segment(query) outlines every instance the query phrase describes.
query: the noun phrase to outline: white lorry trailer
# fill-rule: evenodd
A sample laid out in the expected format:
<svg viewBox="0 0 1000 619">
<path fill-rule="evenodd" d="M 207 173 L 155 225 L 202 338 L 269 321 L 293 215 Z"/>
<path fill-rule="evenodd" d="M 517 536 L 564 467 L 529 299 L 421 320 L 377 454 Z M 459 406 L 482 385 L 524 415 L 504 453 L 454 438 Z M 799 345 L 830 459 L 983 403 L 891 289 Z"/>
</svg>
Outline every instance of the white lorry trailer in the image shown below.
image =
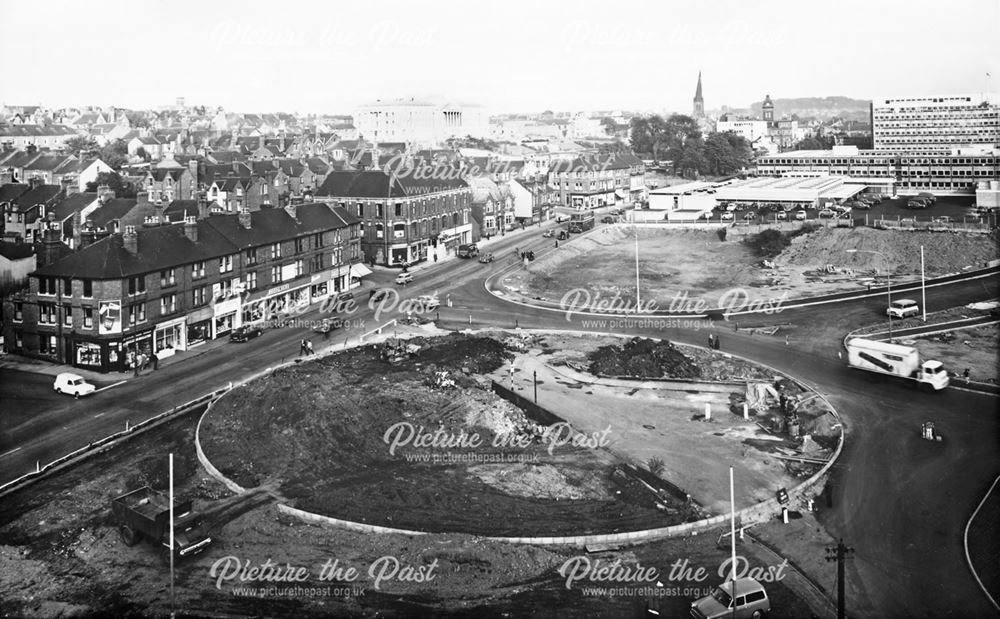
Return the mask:
<svg viewBox="0 0 1000 619">
<path fill-rule="evenodd" d="M 853 338 L 847 342 L 848 364 L 852 368 L 914 380 L 925 390 L 942 390 L 949 385 L 949 376 L 940 361 L 920 361 L 918 350 L 914 347 L 858 338 Z"/>
</svg>

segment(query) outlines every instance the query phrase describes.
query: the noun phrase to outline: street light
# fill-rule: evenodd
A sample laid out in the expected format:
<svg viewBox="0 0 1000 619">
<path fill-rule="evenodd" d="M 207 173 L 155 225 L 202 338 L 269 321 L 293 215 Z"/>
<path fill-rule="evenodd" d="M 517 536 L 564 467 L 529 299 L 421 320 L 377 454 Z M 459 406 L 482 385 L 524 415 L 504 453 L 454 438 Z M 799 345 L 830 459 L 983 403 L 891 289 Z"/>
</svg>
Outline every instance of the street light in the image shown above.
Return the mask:
<svg viewBox="0 0 1000 619">
<path fill-rule="evenodd" d="M 888 258 L 884 253 L 874 250 L 869 250 L 847 249 L 846 253 L 866 253 L 878 255 L 884 259 L 885 263 L 887 278 L 887 290 L 889 310 L 888 314 L 889 320 L 889 340 L 891 344 L 893 339 L 892 332 L 891 292 L 891 275 Z"/>
</svg>

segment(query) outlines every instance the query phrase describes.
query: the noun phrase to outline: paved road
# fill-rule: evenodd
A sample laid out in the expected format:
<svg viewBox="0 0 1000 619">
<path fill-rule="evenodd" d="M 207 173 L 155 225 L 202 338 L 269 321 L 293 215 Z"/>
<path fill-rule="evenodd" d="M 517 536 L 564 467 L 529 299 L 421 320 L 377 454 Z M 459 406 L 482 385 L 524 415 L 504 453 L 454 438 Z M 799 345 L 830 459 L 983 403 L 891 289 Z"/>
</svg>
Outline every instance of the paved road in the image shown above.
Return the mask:
<svg viewBox="0 0 1000 619">
<path fill-rule="evenodd" d="M 796 375 L 825 393 L 847 420 L 848 446 L 833 478 L 834 507 L 823 516 L 828 528 L 858 550 L 849 566 L 849 596 L 852 612 L 870 617 L 976 617 L 989 615 L 990 607 L 970 576 L 962 554 L 961 535 L 966 520 L 1000 467 L 995 397 L 955 390 L 930 395 L 911 389 L 908 384 L 848 369 L 837 358 L 839 335 L 884 314 L 884 299 L 876 297 L 843 303 L 802 308 L 752 319 L 753 324 L 794 323 L 795 345 L 787 346 L 781 340 L 731 332 L 729 324 L 713 325 L 722 335 L 723 350 L 751 357 Z M 85 400 L 65 402 L 16 427 L 0 439 L 0 454 L 18 446 L 20 451 L 0 457 L 0 475 L 7 480 L 34 466 L 35 460 L 47 461 L 123 427 L 125 419 L 143 418 L 296 354 L 302 328 L 271 331 L 250 344 L 226 346 L 139 378 Z M 416 281 L 405 294 L 450 293 L 455 307 L 440 309 L 442 324 L 459 329 L 472 314 L 474 326 L 488 325 L 602 330 L 584 325 L 581 316 L 567 321 L 562 314 L 506 303 L 490 295 L 483 285 L 483 274 L 498 272 L 513 262 L 513 247 L 546 252 L 553 242 L 529 231 L 530 237 L 507 238 L 489 248 L 500 260 L 487 266 L 473 260 L 434 265 L 416 273 Z M 997 282 L 977 281 L 927 289 L 927 304 L 930 311 L 997 296 Z M 665 325 L 660 327 L 617 325 L 616 332 L 663 337 L 703 346 L 705 331 Z M 933 419 L 946 437 L 942 445 L 918 440 L 919 423 Z M 370 330 L 374 322 L 371 310 L 358 315 Z M 379 271 L 372 278 L 387 283 L 393 274 Z"/>
</svg>

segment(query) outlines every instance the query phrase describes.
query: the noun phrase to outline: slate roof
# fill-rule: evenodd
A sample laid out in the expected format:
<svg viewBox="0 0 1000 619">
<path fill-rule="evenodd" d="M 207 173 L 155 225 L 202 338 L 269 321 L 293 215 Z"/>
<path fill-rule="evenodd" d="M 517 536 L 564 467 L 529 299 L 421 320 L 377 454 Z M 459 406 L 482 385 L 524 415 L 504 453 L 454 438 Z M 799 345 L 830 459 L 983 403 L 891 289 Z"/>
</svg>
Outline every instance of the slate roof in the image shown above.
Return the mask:
<svg viewBox="0 0 1000 619">
<path fill-rule="evenodd" d="M 390 177 L 384 171 L 357 171 L 353 172 L 331 172 L 316 192 L 316 196 L 327 197 L 394 198 L 428 194 L 445 190 L 467 188 L 469 184 L 459 178 L 440 178 L 416 179 L 411 176 L 393 176 L 390 193 Z"/>
<path fill-rule="evenodd" d="M 23 166 L 25 171 L 54 171 L 58 168 L 63 165 L 69 160 L 73 160 L 74 158 L 66 155 L 46 154 L 35 159 L 30 163 Z"/>
<path fill-rule="evenodd" d="M 88 218 L 96 228 L 107 228 L 108 224 L 116 220 L 121 220 L 137 203 L 137 199 L 113 198 L 89 214 Z"/>
<path fill-rule="evenodd" d="M 14 201 L 31 188 L 28 184 L 14 183 L 9 183 L 0 186 L 0 203 Z"/>
<path fill-rule="evenodd" d="M 4 241 L 0 241 L 0 256 L 12 261 L 31 257 L 34 253 L 34 246 L 28 243 L 16 243 Z"/>
<path fill-rule="evenodd" d="M 98 197 L 98 193 L 83 192 L 81 193 L 75 193 L 68 196 L 56 204 L 51 210 L 55 215 L 57 221 L 63 221 L 71 217 L 76 210 L 81 210 L 85 207 L 93 203 Z"/>
<path fill-rule="evenodd" d="M 197 216 L 199 211 L 197 200 L 174 200 L 164 209 L 164 213 L 168 220 L 172 222 L 176 222 L 183 221 L 185 216 Z"/>
<path fill-rule="evenodd" d="M 184 174 L 188 172 L 187 168 L 182 167 L 180 168 L 157 168 L 150 171 L 150 173 L 156 182 L 162 182 L 169 176 L 173 181 L 178 182 Z"/>
<path fill-rule="evenodd" d="M 134 256 L 123 247 L 121 234 L 116 234 L 86 246 L 69 256 L 37 270 L 35 276 L 68 276 L 93 279 L 120 279 L 229 255 L 250 247 L 258 247 L 319 231 L 341 228 L 361 221 L 344 209 L 320 203 L 298 205 L 295 220 L 283 209 L 270 209 L 251 212 L 251 226 L 248 230 L 239 224 L 238 215 L 214 215 L 197 222 L 197 243 L 191 241 L 184 233 L 185 225 L 171 225 L 136 229 L 138 251 Z"/>
<path fill-rule="evenodd" d="M 0 126 L 0 135 L 14 137 L 58 136 L 77 135 L 77 132 L 71 128 L 63 125 L 52 125 L 46 126 L 27 124 L 19 125 Z"/>
<path fill-rule="evenodd" d="M 15 201 L 20 206 L 22 211 L 26 211 L 26 207 L 30 207 L 37 204 L 47 204 L 55 198 L 61 193 L 62 189 L 61 185 L 47 185 L 41 184 L 20 195 Z"/>
</svg>

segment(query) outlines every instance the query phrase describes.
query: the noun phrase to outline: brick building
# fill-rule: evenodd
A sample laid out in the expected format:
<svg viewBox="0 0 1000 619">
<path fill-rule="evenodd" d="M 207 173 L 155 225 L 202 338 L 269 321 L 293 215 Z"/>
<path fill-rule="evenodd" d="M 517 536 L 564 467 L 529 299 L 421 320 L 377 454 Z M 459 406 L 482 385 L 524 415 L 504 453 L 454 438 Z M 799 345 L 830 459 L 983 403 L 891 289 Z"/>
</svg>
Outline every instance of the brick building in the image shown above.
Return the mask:
<svg viewBox="0 0 1000 619">
<path fill-rule="evenodd" d="M 316 192 L 317 198 L 336 203 L 363 221 L 362 252 L 367 263 L 387 265 L 403 265 L 426 260 L 436 260 L 456 252 L 458 245 L 472 242 L 472 190 L 454 169 L 436 169 L 436 173 L 426 170 L 431 178 L 422 178 L 420 171 L 406 170 L 407 174 L 387 174 L 383 171 L 331 172 Z"/>
<path fill-rule="evenodd" d="M 129 225 L 123 232 L 86 245 L 72 254 L 41 267 L 29 276 L 29 288 L 5 302 L 3 328 L 8 351 L 99 371 L 126 371 L 140 354 L 166 356 L 228 334 L 236 327 L 291 312 L 295 307 L 316 303 L 353 285 L 352 264 L 360 260 L 360 221 L 344 209 L 319 203 L 200 218 L 189 216 L 183 224 L 138 228 Z M 57 229 L 45 233 L 58 238 Z"/>
</svg>

